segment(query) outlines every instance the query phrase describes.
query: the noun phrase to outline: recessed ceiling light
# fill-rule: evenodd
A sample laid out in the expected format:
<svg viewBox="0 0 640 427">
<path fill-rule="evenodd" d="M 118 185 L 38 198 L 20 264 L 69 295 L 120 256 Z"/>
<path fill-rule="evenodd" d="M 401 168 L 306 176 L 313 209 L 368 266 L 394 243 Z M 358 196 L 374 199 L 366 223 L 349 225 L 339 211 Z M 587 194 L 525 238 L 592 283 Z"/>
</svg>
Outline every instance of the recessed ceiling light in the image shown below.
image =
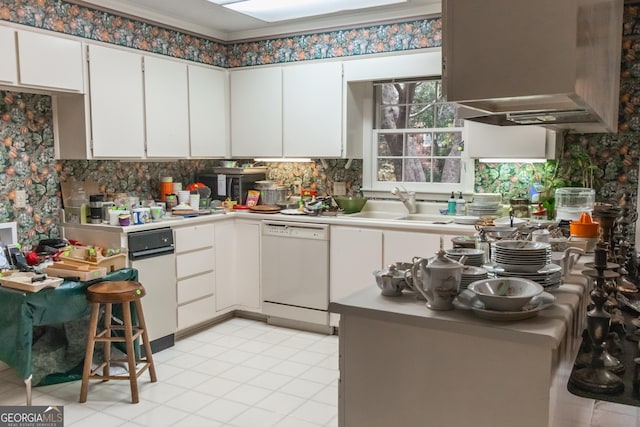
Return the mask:
<svg viewBox="0 0 640 427">
<path fill-rule="evenodd" d="M 401 3 L 406 3 L 406 0 L 294 0 L 207 0 L 211 2 L 267 22 L 273 22 L 328 14 L 348 10 L 353 10 L 387 5 Z"/>
</svg>

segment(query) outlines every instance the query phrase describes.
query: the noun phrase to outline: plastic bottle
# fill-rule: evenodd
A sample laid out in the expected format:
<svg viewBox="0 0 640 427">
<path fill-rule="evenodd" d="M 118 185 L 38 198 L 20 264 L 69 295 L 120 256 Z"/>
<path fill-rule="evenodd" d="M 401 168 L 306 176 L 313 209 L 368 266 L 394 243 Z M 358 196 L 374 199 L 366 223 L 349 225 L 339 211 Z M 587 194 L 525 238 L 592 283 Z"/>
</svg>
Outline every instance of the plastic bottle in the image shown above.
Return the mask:
<svg viewBox="0 0 640 427">
<path fill-rule="evenodd" d="M 462 192 L 459 192 L 459 197 L 456 201 L 456 215 L 465 215 L 466 202 L 462 196 Z"/>
<path fill-rule="evenodd" d="M 451 192 L 451 195 L 448 201 L 447 206 L 447 214 L 450 215 L 455 215 L 456 213 L 456 201 L 455 197 L 454 192 Z"/>
</svg>

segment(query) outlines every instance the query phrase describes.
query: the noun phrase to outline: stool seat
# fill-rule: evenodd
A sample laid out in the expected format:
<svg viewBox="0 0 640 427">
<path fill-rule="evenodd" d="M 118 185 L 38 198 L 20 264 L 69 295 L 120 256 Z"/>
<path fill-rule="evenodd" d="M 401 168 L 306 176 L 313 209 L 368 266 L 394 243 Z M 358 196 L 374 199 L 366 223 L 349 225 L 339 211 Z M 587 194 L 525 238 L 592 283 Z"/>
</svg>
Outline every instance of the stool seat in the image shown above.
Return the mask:
<svg viewBox="0 0 640 427">
<path fill-rule="evenodd" d="M 87 301 L 94 303 L 121 303 L 127 301 L 133 301 L 141 298 L 146 295 L 145 289 L 139 282 L 133 281 L 114 281 L 110 282 L 100 282 L 92 285 L 87 288 Z"/>
<path fill-rule="evenodd" d="M 88 391 L 88 383 L 90 379 L 113 380 L 129 380 L 133 403 L 139 403 L 137 379 L 145 370 L 149 371 L 151 382 L 157 382 L 156 372 L 146 325 L 142 308 L 141 299 L 146 293 L 141 283 L 134 281 L 113 281 L 111 282 L 100 282 L 88 287 L 86 297 L 91 304 L 91 312 L 87 345 L 84 364 L 80 397 L 80 403 L 86 402 Z M 125 343 L 127 358 L 118 360 L 111 358 L 111 345 L 115 342 Z M 92 369 L 94 347 L 97 342 L 104 344 L 104 353 L 103 362 L 96 368 Z M 128 369 L 127 375 L 110 375 L 111 362 L 126 362 Z M 136 358 L 134 342 L 141 337 L 145 354 L 145 358 Z M 122 320 L 118 319 L 112 324 L 113 313 L 112 304 L 120 305 L 122 309 Z M 104 313 L 103 330 L 97 331 L 100 309 L 104 305 Z M 132 302 L 137 316 L 137 325 L 132 323 Z M 112 331 L 121 331 L 121 333 L 112 335 Z"/>
</svg>

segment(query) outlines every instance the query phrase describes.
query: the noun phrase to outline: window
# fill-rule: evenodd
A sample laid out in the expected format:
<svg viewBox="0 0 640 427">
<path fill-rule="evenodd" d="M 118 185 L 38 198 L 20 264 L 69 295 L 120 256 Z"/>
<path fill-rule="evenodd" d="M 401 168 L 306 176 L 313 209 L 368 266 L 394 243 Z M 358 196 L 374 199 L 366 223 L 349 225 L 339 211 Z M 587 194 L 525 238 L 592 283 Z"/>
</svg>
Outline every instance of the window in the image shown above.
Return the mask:
<svg viewBox="0 0 640 427">
<path fill-rule="evenodd" d="M 470 168 L 463 149 L 463 129 L 460 124 L 461 120 L 456 119 L 457 104 L 446 102 L 443 96 L 441 81 L 437 79 L 424 79 L 424 80 L 384 82 L 374 84 L 374 97 L 375 113 L 372 137 L 371 158 L 367 168 L 365 162 L 365 174 L 369 179 L 365 186 L 375 190 L 388 191 L 399 184 L 403 184 L 406 188 L 417 192 L 440 193 L 470 190 L 466 177 Z"/>
</svg>

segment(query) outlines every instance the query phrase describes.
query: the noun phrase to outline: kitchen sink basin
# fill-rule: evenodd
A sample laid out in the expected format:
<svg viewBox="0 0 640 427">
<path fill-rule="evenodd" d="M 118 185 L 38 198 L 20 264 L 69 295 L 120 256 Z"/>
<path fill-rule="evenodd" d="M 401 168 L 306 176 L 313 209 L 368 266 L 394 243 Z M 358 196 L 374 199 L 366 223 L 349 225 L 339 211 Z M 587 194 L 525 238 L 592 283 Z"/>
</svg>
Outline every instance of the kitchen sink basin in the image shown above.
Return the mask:
<svg viewBox="0 0 640 427">
<path fill-rule="evenodd" d="M 403 216 L 403 214 L 398 212 L 376 211 L 367 211 L 351 214 L 345 217 L 355 218 L 359 218 L 361 219 L 365 218 L 372 219 L 397 219 Z"/>
<path fill-rule="evenodd" d="M 442 223 L 444 224 L 453 222 L 453 219 L 446 217 L 442 215 L 432 214 L 425 214 L 418 213 L 414 214 L 409 214 L 395 219 L 406 221 L 421 221 L 435 223 Z"/>
<path fill-rule="evenodd" d="M 431 223 L 442 223 L 444 224 L 453 222 L 453 219 L 447 217 L 442 215 L 418 213 L 414 214 L 404 214 L 396 212 L 378 211 L 367 211 L 353 214 L 344 217 L 364 219 L 386 219 L 391 220 L 414 221 L 419 221 Z"/>
</svg>

